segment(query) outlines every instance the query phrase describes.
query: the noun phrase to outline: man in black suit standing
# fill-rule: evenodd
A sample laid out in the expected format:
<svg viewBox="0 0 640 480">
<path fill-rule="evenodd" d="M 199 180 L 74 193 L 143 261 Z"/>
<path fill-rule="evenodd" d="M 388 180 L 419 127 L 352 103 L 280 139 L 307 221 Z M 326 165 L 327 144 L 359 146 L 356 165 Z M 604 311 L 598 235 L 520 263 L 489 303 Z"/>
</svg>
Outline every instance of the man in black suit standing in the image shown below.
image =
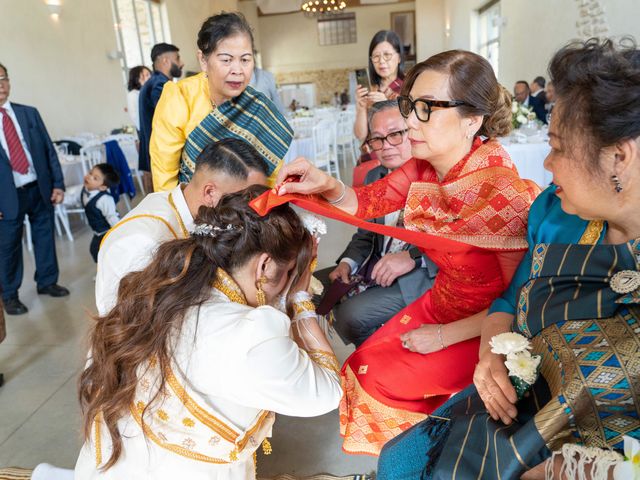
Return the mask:
<svg viewBox="0 0 640 480">
<path fill-rule="evenodd" d="M 514 89 L 514 99 L 519 103 L 527 107 L 532 108 L 538 120 L 545 124 L 547 123 L 544 105 L 541 100 L 531 95 L 529 84 L 525 81 L 521 80 L 516 82 Z"/>
<path fill-rule="evenodd" d="M 56 152 L 38 111 L 32 107 L 9 102 L 10 84 L 7 68 L 0 64 L 0 146 L 0 264 L 0 282 L 5 311 L 11 315 L 25 314 L 29 309 L 19 300 L 18 292 L 23 276 L 22 240 L 24 218 L 28 215 L 32 233 L 36 266 L 35 278 L 38 293 L 59 297 L 69 295 L 69 290 L 57 284 L 59 273 L 55 248 L 54 227 L 54 205 L 61 203 L 64 197 L 64 185 L 62 172 Z"/>
<path fill-rule="evenodd" d="M 153 63 L 153 73 L 147 82 L 143 85 L 139 95 L 139 115 L 140 119 L 139 146 L 139 170 L 143 172 L 145 192 L 153 192 L 153 185 L 151 177 L 149 145 L 152 131 L 152 121 L 154 113 L 165 83 L 182 75 L 182 69 L 184 65 L 180 58 L 179 50 L 176 46 L 165 43 L 160 43 L 153 46 L 151 53 L 151 59 Z"/>
</svg>

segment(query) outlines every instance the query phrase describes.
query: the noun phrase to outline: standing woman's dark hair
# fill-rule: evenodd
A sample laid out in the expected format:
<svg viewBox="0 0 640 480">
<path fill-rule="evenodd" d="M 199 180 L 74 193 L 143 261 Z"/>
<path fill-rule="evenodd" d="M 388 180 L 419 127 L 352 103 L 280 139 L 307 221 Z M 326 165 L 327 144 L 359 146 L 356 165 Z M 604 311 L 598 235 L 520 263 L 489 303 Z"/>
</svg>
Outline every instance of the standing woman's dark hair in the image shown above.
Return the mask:
<svg viewBox="0 0 640 480">
<path fill-rule="evenodd" d="M 472 52 L 461 50 L 450 50 L 433 56 L 413 67 L 407 76 L 403 85 L 402 96 L 408 96 L 418 76 L 425 71 L 430 70 L 449 75 L 449 92 L 451 100 L 465 101 L 465 105 L 460 106 L 456 109 L 462 117 L 480 115 L 484 117 L 482 125 L 476 135 L 492 138 L 508 136 L 512 129 L 511 94 L 497 80 L 491 64 L 483 57 Z"/>
<path fill-rule="evenodd" d="M 141 65 L 131 68 L 129 71 L 128 87 L 128 91 L 136 90 L 140 90 L 142 86 L 140 79 L 142 72 L 146 70 L 151 76 L 151 72 L 145 65 Z"/>
<path fill-rule="evenodd" d="M 380 86 L 382 80 L 380 76 L 376 71 L 372 58 L 373 51 L 380 43 L 387 42 L 392 45 L 393 48 L 399 56 L 399 62 L 397 70 L 397 78 L 404 79 L 404 51 L 401 40 L 398 34 L 389 30 L 381 30 L 375 34 L 370 43 L 368 52 L 369 56 L 368 65 L 369 77 L 371 81 L 372 85 Z"/>
<path fill-rule="evenodd" d="M 258 254 L 267 253 L 279 267 L 275 277 L 266 281 L 276 283 L 287 274 L 288 263 L 295 259 L 294 283 L 309 265 L 312 253 L 312 237 L 290 205 L 278 206 L 261 218 L 247 203 L 266 191 L 267 187 L 254 185 L 240 192 L 223 196 L 216 208 L 200 207 L 194 224 L 218 228 L 219 232 L 214 237 L 207 235 L 193 235 L 187 238 L 163 243 L 158 249 L 151 262 L 143 271 L 129 273 L 119 284 L 117 304 L 105 317 L 97 318 L 90 335 L 90 363 L 80 376 L 79 396 L 83 411 L 85 439 L 90 439 L 95 417 L 101 414 L 114 447 L 103 470 L 111 468 L 122 455 L 122 437 L 117 425 L 118 420 L 126 415 L 133 401 L 138 381 L 138 369 L 153 359 L 158 361 L 160 377 L 155 398 L 146 406 L 142 416 L 143 422 L 149 406 L 160 396 L 166 381 L 166 373 L 172 361 L 176 335 L 180 335 L 187 312 L 211 299 L 213 283 L 218 277 L 218 267 L 232 275 Z M 288 301 L 288 309 L 292 315 L 292 305 Z"/>
<path fill-rule="evenodd" d="M 197 35 L 197 58 L 202 73 L 182 80 L 175 85 L 166 84 L 154 114 L 153 135 L 150 146 L 154 185 L 157 190 L 167 190 L 190 180 L 199 154 L 207 144 L 215 140 L 232 137 L 241 138 L 252 144 L 263 157 L 268 166 L 269 175 L 273 175 L 282 163 L 293 137 L 293 131 L 275 104 L 264 94 L 249 86 L 254 70 L 254 41 L 251 27 L 242 14 L 224 12 L 208 17 L 203 23 Z"/>
<path fill-rule="evenodd" d="M 210 55 L 217 47 L 220 42 L 225 39 L 240 34 L 245 34 L 250 38 L 252 49 L 254 51 L 254 39 L 252 29 L 243 14 L 236 12 L 223 12 L 207 18 L 203 23 L 198 34 L 197 44 L 199 48 L 205 56 Z"/>
</svg>

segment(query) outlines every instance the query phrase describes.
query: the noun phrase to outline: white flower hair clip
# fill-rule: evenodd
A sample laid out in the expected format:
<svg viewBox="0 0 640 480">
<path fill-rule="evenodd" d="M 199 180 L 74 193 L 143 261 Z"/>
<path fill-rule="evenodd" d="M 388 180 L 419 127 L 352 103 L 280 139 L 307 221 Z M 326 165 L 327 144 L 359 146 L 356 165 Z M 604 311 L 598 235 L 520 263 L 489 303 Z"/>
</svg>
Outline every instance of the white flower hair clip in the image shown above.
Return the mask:
<svg viewBox="0 0 640 480">
<path fill-rule="evenodd" d="M 321 235 L 325 235 L 327 232 L 327 227 L 326 223 L 317 216 L 305 213 L 301 213 L 300 216 L 304 226 L 311 234 L 317 238 Z"/>
<path fill-rule="evenodd" d="M 244 228 L 240 225 L 228 224 L 224 227 L 220 227 L 205 223 L 195 225 L 191 235 L 198 236 L 207 236 L 213 238 L 217 236 L 219 232 L 225 231 L 236 230 L 241 230 Z"/>
</svg>

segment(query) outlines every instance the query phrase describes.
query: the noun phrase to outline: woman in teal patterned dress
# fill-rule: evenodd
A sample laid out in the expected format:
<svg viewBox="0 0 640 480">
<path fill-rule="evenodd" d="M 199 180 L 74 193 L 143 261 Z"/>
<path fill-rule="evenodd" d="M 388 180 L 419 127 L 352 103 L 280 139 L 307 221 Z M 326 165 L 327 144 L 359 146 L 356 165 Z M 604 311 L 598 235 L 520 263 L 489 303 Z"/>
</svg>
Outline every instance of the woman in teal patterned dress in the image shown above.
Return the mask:
<svg viewBox="0 0 640 480">
<path fill-rule="evenodd" d="M 622 453 L 624 435 L 640 440 L 640 227 L 640 52 L 628 38 L 618 44 L 593 39 L 585 43 L 571 44 L 556 53 L 549 68 L 558 96 L 549 131 L 551 150 L 544 166 L 553 173 L 554 184 L 539 196 L 529 212 L 529 250 L 506 293 L 493 304 L 483 328 L 479 362 L 474 375 L 474 384 L 448 401 L 427 420 L 388 443 L 379 458 L 378 479 L 521 479 L 570 478 L 562 468 L 585 474 L 584 478 L 597 478 L 591 467 L 609 462 L 611 449 Z M 504 357 L 491 352 L 489 342 L 494 335 L 510 331 L 521 333 L 531 340 L 534 354 L 542 355 L 540 375 L 528 394 L 519 401 L 508 377 Z M 566 449 L 568 443 L 601 450 Z M 604 466 L 602 479 L 612 474 L 613 467 Z"/>
</svg>

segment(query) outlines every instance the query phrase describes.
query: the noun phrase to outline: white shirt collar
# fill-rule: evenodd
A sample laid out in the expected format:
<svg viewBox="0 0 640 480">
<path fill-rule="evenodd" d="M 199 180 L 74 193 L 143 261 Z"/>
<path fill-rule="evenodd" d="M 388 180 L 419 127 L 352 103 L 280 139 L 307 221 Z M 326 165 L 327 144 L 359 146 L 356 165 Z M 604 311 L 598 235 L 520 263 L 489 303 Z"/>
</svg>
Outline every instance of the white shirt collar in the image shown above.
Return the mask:
<svg viewBox="0 0 640 480">
<path fill-rule="evenodd" d="M 10 115 L 10 116 L 15 117 L 15 113 L 12 107 L 11 102 L 7 100 L 4 104 L 5 105 L 0 105 L 0 107 L 4 108 Z"/>
<path fill-rule="evenodd" d="M 184 185 L 180 184 L 172 190 L 171 194 L 176 208 L 187 231 L 192 232 L 194 228 L 194 220 L 186 202 L 183 191 Z"/>
<path fill-rule="evenodd" d="M 83 193 L 89 198 L 87 199 L 91 199 L 94 197 L 99 193 L 100 193 L 100 190 L 89 190 L 83 187 Z"/>
</svg>

